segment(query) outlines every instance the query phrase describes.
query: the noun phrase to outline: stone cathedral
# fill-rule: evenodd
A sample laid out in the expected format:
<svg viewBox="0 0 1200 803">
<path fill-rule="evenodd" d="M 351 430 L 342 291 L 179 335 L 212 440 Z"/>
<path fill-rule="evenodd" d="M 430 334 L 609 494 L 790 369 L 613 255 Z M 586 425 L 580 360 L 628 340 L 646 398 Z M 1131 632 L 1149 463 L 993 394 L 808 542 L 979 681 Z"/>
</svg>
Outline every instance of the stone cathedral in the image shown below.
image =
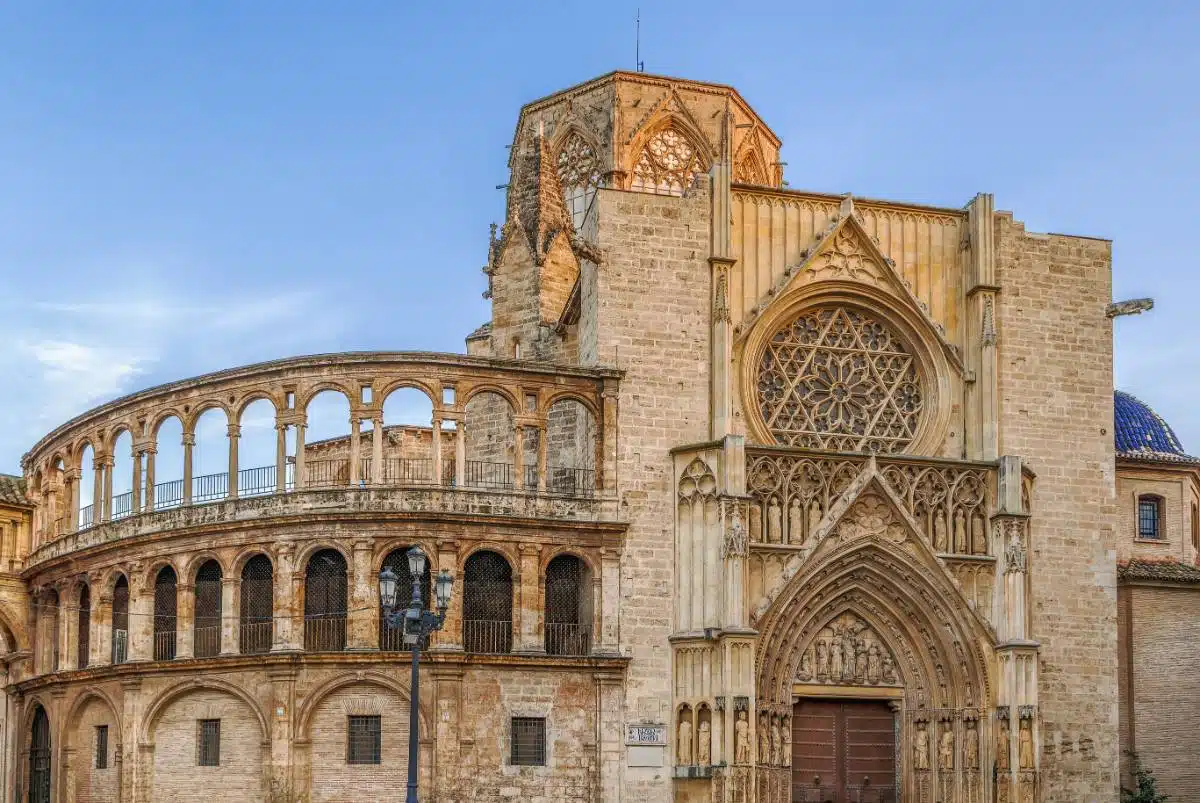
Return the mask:
<svg viewBox="0 0 1200 803">
<path fill-rule="evenodd" d="M 982 192 L 963 206 L 938 207 L 792 189 L 783 178 L 779 136 L 732 87 L 618 71 L 524 106 L 515 126 L 504 224 L 493 229 L 484 270 L 493 318 L 467 337 L 465 354 L 362 352 L 287 358 L 148 388 L 88 411 L 48 433 L 23 456 L 20 477 L 0 478 L 0 614 L 5 666 L 2 753 L 5 801 L 356 801 L 399 800 L 415 728 L 422 801 L 1014 803 L 1114 801 L 1132 747 L 1181 800 L 1200 790 L 1186 747 L 1200 724 L 1192 682 L 1157 683 L 1144 668 L 1196 658 L 1158 617 L 1195 631 L 1196 554 L 1200 467 L 1147 405 L 1113 392 L 1110 242 L 1031 231 Z M 381 613 L 377 577 L 387 567 L 428 596 L 430 572 L 455 578 L 444 627 L 423 645 L 416 721 L 410 721 L 409 647 Z M 341 434 L 319 433 L 313 407 L 323 398 L 341 406 Z M 385 408 L 400 393 L 424 404 L 422 420 L 397 422 Z M 404 553 L 415 545 L 428 557 L 427 574 L 412 577 Z M 265 431 L 272 460 L 249 457 L 253 433 Z"/>
</svg>

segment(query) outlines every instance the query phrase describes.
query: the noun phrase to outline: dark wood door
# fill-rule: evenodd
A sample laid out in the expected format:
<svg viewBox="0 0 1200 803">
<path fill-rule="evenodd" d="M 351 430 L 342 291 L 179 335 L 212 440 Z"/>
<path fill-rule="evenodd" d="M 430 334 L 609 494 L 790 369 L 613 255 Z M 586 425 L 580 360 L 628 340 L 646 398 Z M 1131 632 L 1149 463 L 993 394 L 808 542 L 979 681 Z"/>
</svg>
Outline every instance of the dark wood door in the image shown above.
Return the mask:
<svg viewBox="0 0 1200 803">
<path fill-rule="evenodd" d="M 887 703 L 882 701 L 839 701 L 803 700 L 795 705 L 793 714 L 792 799 L 795 803 L 894 803 L 897 799 L 895 788 L 895 747 L 894 716 Z"/>
</svg>

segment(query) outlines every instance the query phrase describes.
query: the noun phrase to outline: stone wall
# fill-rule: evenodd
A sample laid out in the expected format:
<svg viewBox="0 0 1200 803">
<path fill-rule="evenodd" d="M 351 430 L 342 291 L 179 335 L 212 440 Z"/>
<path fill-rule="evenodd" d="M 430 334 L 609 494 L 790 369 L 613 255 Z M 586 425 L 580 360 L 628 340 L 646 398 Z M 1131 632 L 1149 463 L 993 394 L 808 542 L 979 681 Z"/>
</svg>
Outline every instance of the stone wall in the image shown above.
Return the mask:
<svg viewBox="0 0 1200 803">
<path fill-rule="evenodd" d="M 1116 631 L 1116 526 L 1113 427 L 1112 327 L 1104 312 L 1111 298 L 1111 245 L 1103 240 L 1029 233 L 1007 214 L 996 217 L 999 352 L 1000 454 L 1019 455 L 1036 474 L 1030 542 L 1032 637 L 1041 642 L 1040 697 L 1043 797 L 1048 800 L 1115 800 L 1118 774 Z"/>
</svg>

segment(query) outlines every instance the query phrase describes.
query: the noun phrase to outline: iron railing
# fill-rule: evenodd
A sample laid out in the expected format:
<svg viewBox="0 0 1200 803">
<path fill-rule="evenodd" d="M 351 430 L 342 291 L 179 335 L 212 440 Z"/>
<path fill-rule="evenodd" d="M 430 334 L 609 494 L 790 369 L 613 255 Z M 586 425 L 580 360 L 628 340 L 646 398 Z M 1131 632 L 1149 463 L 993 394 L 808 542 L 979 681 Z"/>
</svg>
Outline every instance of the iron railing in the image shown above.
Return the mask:
<svg viewBox="0 0 1200 803">
<path fill-rule="evenodd" d="M 79 529 L 87 529 L 93 526 L 95 506 L 90 504 L 80 509 L 79 514 L 79 521 L 78 525 Z"/>
<path fill-rule="evenodd" d="M 276 477 L 276 465 L 265 466 L 238 470 L 238 490 L 239 496 L 257 496 L 270 494 L 276 492 L 277 488 Z"/>
<path fill-rule="evenodd" d="M 116 520 L 129 516 L 132 512 L 132 491 L 131 491 L 112 497 L 112 506 L 111 519 Z"/>
<path fill-rule="evenodd" d="M 228 496 L 228 473 L 217 473 L 193 477 L 193 486 L 192 499 L 193 503 L 199 503 L 222 500 Z"/>
<path fill-rule="evenodd" d="M 112 664 L 122 664 L 126 662 L 128 657 L 128 631 L 123 629 L 114 629 L 112 633 Z"/>
<path fill-rule="evenodd" d="M 199 626 L 195 628 L 193 654 L 198 658 L 217 656 L 220 652 L 221 646 L 221 626 Z"/>
<path fill-rule="evenodd" d="M 388 458 L 383 461 L 383 483 L 388 484 L 434 484 L 432 459 L 406 458 Z"/>
<path fill-rule="evenodd" d="M 585 625 L 570 623 L 561 624 L 557 623 L 545 623 L 544 645 L 546 652 L 551 655 L 557 655 L 580 656 L 589 654 L 591 650 L 590 635 L 590 628 Z"/>
<path fill-rule="evenodd" d="M 305 629 L 304 634 L 305 650 L 311 652 L 334 651 L 343 651 L 346 646 L 346 629 L 347 620 L 345 614 L 330 614 L 305 616 Z"/>
<path fill-rule="evenodd" d="M 245 654 L 257 654 L 269 652 L 272 646 L 273 634 L 273 622 L 268 620 L 255 622 L 242 621 L 240 628 L 240 653 Z"/>
<path fill-rule="evenodd" d="M 349 485 L 349 459 L 329 459 L 327 460 L 316 460 L 307 462 L 305 466 L 305 483 L 307 487 L 317 488 Z"/>
<path fill-rule="evenodd" d="M 173 660 L 176 655 L 176 631 L 160 631 L 154 633 L 154 660 L 158 661 Z"/>
<path fill-rule="evenodd" d="M 463 644 L 465 652 L 500 654 L 511 652 L 512 638 L 512 621 L 477 620 L 465 619 L 463 623 Z"/>
<path fill-rule="evenodd" d="M 514 468 L 513 464 L 473 460 L 466 460 L 464 467 L 464 485 L 471 487 L 494 488 L 510 489 L 514 487 Z"/>
</svg>

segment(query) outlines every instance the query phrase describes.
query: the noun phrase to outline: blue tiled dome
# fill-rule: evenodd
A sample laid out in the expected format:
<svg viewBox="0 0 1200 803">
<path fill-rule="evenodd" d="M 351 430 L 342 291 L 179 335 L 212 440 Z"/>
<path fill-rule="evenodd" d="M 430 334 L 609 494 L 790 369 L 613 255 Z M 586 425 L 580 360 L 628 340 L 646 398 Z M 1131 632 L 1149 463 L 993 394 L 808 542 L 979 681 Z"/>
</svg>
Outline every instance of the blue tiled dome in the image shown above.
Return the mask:
<svg viewBox="0 0 1200 803">
<path fill-rule="evenodd" d="M 1114 392 L 1114 435 L 1117 454 L 1123 457 L 1150 460 L 1184 461 L 1191 462 L 1195 460 L 1186 453 L 1174 432 L 1164 419 L 1146 404 L 1130 394 L 1119 390 Z"/>
</svg>

